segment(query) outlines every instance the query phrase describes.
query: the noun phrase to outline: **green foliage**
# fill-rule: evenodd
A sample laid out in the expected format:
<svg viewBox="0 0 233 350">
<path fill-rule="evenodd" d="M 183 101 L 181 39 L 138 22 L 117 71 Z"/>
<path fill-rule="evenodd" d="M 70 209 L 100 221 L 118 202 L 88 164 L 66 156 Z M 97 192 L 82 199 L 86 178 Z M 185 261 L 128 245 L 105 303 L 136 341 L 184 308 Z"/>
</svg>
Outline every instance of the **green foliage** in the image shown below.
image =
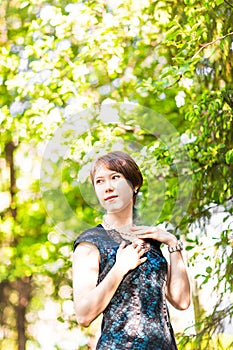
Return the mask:
<svg viewBox="0 0 233 350">
<path fill-rule="evenodd" d="M 232 346 L 232 342 L 233 342 L 232 336 L 227 336 L 223 334 L 219 333 L 218 336 L 213 338 L 207 337 L 207 339 L 204 338 L 203 340 L 195 339 L 190 341 L 189 336 L 188 338 L 182 337 L 181 335 L 181 339 L 178 345 L 178 349 L 183 350 L 203 350 L 207 349 L 214 350 L 230 350 Z"/>
<path fill-rule="evenodd" d="M 53 228 L 53 222 L 43 206 L 40 187 L 40 168 L 46 144 L 69 116 L 76 116 L 84 109 L 94 107 L 97 113 L 106 98 L 118 102 L 133 102 L 165 117 L 177 132 L 164 140 L 154 130 L 154 119 L 145 111 L 130 117 L 122 113 L 121 117 L 124 122 L 118 125 L 101 123 L 90 131 L 85 132 L 69 145 L 69 151 L 62 165 L 61 178 L 61 188 L 70 210 L 78 219 L 92 225 L 101 221 L 101 214 L 88 182 L 78 183 L 77 176 L 89 151 L 121 140 L 127 149 L 133 143 L 134 155 L 138 160 L 145 159 L 141 166 L 146 179 L 141 191 L 141 199 L 138 203 L 138 213 L 150 203 L 155 212 L 144 211 L 144 219 L 150 223 L 171 222 L 176 233 L 184 235 L 187 240 L 187 249 L 192 254 L 191 265 L 202 254 L 209 260 L 209 252 L 200 247 L 202 237 L 194 237 L 190 235 L 191 224 L 195 224 L 204 230 L 213 214 L 213 208 L 224 213 L 225 223 L 219 237 L 212 239 L 215 251 L 214 260 L 199 275 L 200 283 L 208 284 L 210 280 L 216 281 L 212 289 L 219 295 L 218 305 L 225 292 L 232 292 L 232 253 L 229 249 L 229 236 L 233 226 L 227 224 L 232 216 L 233 150 L 232 118 L 233 98 L 232 90 L 233 68 L 232 32 L 233 8 L 229 1 L 191 0 L 170 2 L 164 1 L 84 1 L 77 3 L 73 1 L 19 1 L 9 2 L 5 0 L 0 6 L 2 12 L 0 46 L 0 107 L 1 135 L 0 141 L 1 159 L 1 219 L 0 223 L 1 257 L 0 273 L 3 290 L 11 295 L 15 293 L 15 281 L 27 277 L 35 291 L 28 296 L 28 310 L 36 313 L 43 304 L 40 300 L 47 296 L 57 298 L 62 302 L 59 292 L 62 286 L 71 286 L 70 268 L 71 264 L 72 238 L 83 228 L 68 221 L 71 233 L 69 237 Z M 202 319 L 195 320 L 201 324 L 195 340 L 185 339 L 182 349 L 197 349 L 203 338 L 203 349 L 206 341 L 204 332 L 218 332 L 227 310 L 232 316 L 232 310 L 222 308 L 216 318 L 210 313 L 206 328 Z M 1 322 L 11 331 L 12 339 L 16 339 L 15 329 L 9 325 L 21 291 L 16 289 L 19 296 L 11 302 L 2 298 L 1 309 L 5 310 L 6 320 Z M 190 156 L 192 167 L 186 169 L 190 181 L 186 182 L 185 170 L 182 179 L 184 184 L 181 195 L 177 173 L 182 165 L 180 160 Z M 173 206 L 180 194 L 180 203 L 189 201 L 189 183 L 194 184 L 191 200 L 184 213 L 181 206 Z M 66 215 L 62 205 L 57 207 L 56 218 Z M 61 315 L 66 322 L 73 325 L 74 316 Z M 215 338 L 219 348 L 227 346 L 224 339 Z M 38 278 L 43 286 L 51 285 L 43 294 L 38 284 Z M 16 340 L 6 343 L 5 348 L 16 347 Z M 155 188 L 153 196 L 149 196 L 148 188 Z"/>
</svg>

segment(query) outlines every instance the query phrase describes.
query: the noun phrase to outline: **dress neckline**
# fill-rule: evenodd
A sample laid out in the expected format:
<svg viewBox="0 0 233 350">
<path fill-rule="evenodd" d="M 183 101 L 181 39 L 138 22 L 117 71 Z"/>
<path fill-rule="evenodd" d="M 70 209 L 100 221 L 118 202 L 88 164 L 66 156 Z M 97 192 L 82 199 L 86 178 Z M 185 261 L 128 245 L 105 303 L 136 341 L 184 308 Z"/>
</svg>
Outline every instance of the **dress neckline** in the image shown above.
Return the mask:
<svg viewBox="0 0 233 350">
<path fill-rule="evenodd" d="M 111 239 L 119 244 L 123 241 L 127 241 L 125 242 L 130 243 L 132 242 L 128 240 L 122 238 L 118 231 L 114 229 L 108 230 L 104 228 L 102 224 L 99 224 L 96 226 L 102 228 L 108 237 L 111 238 Z"/>
<path fill-rule="evenodd" d="M 129 240 L 122 237 L 118 231 L 114 229 L 106 230 L 101 223 L 97 226 L 100 227 L 104 230 L 108 237 L 119 244 L 123 241 L 127 243 L 127 244 L 131 244 L 133 242 Z M 151 248 L 151 242 L 147 241 L 145 241 L 138 239 L 135 236 L 135 241 L 136 243 L 144 248 L 146 248 L 146 251 L 149 251 Z"/>
</svg>

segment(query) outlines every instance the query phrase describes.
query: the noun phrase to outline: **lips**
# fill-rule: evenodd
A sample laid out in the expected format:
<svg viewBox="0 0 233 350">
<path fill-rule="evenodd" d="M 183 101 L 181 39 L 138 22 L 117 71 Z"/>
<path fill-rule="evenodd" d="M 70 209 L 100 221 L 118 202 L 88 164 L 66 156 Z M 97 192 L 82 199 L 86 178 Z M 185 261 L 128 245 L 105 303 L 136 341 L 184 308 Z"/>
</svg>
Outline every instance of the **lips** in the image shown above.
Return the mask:
<svg viewBox="0 0 233 350">
<path fill-rule="evenodd" d="M 106 196 L 105 201 L 108 201 L 114 199 L 118 197 L 117 195 L 113 195 L 111 196 L 107 197 Z"/>
</svg>

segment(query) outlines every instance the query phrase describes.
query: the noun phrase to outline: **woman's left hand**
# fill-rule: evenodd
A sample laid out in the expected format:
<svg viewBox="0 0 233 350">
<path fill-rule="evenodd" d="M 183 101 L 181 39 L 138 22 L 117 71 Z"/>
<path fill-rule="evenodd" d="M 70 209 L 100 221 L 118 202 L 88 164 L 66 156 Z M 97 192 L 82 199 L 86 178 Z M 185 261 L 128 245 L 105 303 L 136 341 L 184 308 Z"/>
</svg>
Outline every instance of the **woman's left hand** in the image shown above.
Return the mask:
<svg viewBox="0 0 233 350">
<path fill-rule="evenodd" d="M 180 310 L 184 310 L 188 308 L 190 304 L 190 285 L 189 280 L 186 269 L 183 259 L 182 255 L 179 250 L 177 254 L 170 254 L 170 265 L 168 264 L 167 290 L 166 296 L 171 304 L 176 308 Z M 177 238 L 169 232 L 157 226 L 135 226 L 130 229 L 137 237 L 143 240 L 147 239 L 151 239 L 156 240 L 169 246 L 169 247 L 173 247 L 177 246 L 178 242 Z"/>
<path fill-rule="evenodd" d="M 135 226 L 131 228 L 131 232 L 133 232 L 138 238 L 143 239 L 153 239 L 165 244 L 169 246 L 176 246 L 178 241 L 176 237 L 174 235 L 167 231 L 155 226 Z"/>
</svg>

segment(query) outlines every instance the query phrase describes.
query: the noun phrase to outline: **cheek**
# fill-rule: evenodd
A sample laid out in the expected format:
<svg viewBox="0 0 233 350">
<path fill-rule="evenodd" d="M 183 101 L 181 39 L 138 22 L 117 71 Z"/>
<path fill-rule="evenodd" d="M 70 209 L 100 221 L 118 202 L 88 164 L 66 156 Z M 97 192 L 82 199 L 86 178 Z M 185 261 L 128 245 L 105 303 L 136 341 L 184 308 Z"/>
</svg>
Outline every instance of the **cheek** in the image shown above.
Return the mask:
<svg viewBox="0 0 233 350">
<path fill-rule="evenodd" d="M 102 196 L 101 193 L 102 192 L 100 187 L 96 187 L 98 188 L 94 187 L 94 191 L 99 201 L 100 201 Z"/>
<path fill-rule="evenodd" d="M 132 197 L 133 195 L 133 191 L 131 187 L 128 183 L 127 181 L 120 181 L 118 184 L 117 189 L 126 197 Z"/>
<path fill-rule="evenodd" d="M 95 194 L 100 205 L 104 210 L 108 210 L 108 204 L 105 202 L 104 197 L 105 195 L 104 190 L 100 187 L 96 188 L 94 188 Z"/>
</svg>

